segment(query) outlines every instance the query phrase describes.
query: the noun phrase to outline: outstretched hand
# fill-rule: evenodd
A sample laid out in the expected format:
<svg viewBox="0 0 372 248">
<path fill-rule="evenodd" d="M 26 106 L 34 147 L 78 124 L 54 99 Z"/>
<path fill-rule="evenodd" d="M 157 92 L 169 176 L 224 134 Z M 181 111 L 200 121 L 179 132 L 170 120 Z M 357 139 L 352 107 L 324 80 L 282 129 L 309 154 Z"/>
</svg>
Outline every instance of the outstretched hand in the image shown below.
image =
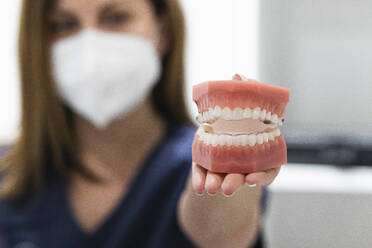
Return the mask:
<svg viewBox="0 0 372 248">
<path fill-rule="evenodd" d="M 247 174 L 233 173 L 229 174 L 223 173 L 215 173 L 207 170 L 196 163 L 192 163 L 192 184 L 194 191 L 198 194 L 203 194 L 204 190 L 209 194 L 214 195 L 221 189 L 224 195 L 230 196 L 246 183 L 251 186 L 265 186 L 271 184 L 274 180 L 280 171 L 280 167 L 271 169 L 264 171 Z"/>
</svg>

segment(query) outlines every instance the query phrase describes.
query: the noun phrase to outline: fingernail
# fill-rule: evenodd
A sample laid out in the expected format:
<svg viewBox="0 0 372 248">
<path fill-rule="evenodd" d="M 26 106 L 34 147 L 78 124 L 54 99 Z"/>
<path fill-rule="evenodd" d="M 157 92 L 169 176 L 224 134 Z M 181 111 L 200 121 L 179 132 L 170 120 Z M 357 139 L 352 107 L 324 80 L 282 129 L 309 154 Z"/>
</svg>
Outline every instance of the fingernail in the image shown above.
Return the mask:
<svg viewBox="0 0 372 248">
<path fill-rule="evenodd" d="M 217 194 L 215 193 L 209 193 L 207 190 L 207 194 L 211 196 L 215 196 Z"/>
<path fill-rule="evenodd" d="M 223 195 L 226 197 L 231 197 L 236 193 L 234 192 L 230 194 L 225 194 L 223 191 Z"/>
<path fill-rule="evenodd" d="M 257 184 L 248 184 L 248 186 L 252 188 L 257 186 Z"/>
<path fill-rule="evenodd" d="M 203 192 L 201 193 L 200 193 L 196 191 L 195 190 L 195 194 L 198 196 L 203 196 Z"/>
</svg>

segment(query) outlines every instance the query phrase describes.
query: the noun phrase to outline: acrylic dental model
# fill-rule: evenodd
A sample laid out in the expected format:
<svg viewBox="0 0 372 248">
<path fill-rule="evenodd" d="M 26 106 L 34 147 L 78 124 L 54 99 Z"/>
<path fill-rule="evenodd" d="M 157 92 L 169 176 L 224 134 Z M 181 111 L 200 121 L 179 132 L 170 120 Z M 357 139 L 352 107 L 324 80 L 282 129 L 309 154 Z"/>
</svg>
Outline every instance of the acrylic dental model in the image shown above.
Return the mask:
<svg viewBox="0 0 372 248">
<path fill-rule="evenodd" d="M 289 99 L 290 91 L 286 88 L 264 84 L 235 74 L 233 80 L 204 82 L 193 87 L 193 100 L 197 104 L 199 114 L 196 119 L 201 125 L 195 135 L 192 150 L 192 161 L 213 172 L 230 173 L 248 173 L 275 168 L 287 163 L 287 148 L 284 138 L 279 129 L 283 122 L 283 115 Z"/>
</svg>

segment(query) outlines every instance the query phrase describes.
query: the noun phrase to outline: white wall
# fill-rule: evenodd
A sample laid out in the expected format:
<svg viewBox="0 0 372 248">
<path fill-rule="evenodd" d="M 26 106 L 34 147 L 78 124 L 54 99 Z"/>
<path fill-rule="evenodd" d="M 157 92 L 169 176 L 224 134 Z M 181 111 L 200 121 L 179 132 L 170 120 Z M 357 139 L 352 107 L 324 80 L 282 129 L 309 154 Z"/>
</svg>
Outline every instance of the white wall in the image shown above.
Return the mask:
<svg viewBox="0 0 372 248">
<path fill-rule="evenodd" d="M 372 124 L 372 65 L 372 0 L 285 0 L 276 1 L 268 0 L 261 0 L 260 11 L 260 61 L 259 66 L 261 79 L 270 83 L 278 83 L 290 87 L 292 91 L 292 98 L 287 110 L 286 123 L 309 124 L 336 124 L 363 125 Z"/>
<path fill-rule="evenodd" d="M 196 114 L 196 106 L 191 100 L 191 86 L 207 80 L 219 79 L 217 80 L 230 79 L 236 73 L 241 73 L 250 78 L 257 78 L 258 74 L 257 62 L 258 44 L 258 0 L 205 0 L 199 1 L 181 0 L 184 8 L 187 22 L 187 56 L 186 60 L 187 74 L 187 85 L 188 103 L 192 114 Z"/>
<path fill-rule="evenodd" d="M 2 1 L 0 11 L 0 28 L 1 32 L 0 47 L 0 72 L 1 76 L 0 83 L 0 144 L 8 142 L 16 137 L 19 118 L 19 91 L 17 65 L 16 55 L 17 57 L 16 47 L 19 11 L 20 0 L 13 0 L 11 1 Z"/>
</svg>

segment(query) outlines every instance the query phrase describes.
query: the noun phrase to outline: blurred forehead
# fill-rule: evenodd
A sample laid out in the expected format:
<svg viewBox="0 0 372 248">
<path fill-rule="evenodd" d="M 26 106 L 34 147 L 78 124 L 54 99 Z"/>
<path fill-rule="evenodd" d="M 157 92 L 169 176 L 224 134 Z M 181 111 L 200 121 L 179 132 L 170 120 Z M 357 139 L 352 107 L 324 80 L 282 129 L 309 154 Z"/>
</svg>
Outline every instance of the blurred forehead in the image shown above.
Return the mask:
<svg viewBox="0 0 372 248">
<path fill-rule="evenodd" d="M 132 8 L 142 6 L 145 4 L 149 4 L 148 0 L 56 0 L 56 2 L 55 7 L 60 8 L 64 10 L 78 10 L 90 12 L 92 11 L 96 11 L 103 8 L 108 7 L 116 7 L 114 6 Z"/>
</svg>

